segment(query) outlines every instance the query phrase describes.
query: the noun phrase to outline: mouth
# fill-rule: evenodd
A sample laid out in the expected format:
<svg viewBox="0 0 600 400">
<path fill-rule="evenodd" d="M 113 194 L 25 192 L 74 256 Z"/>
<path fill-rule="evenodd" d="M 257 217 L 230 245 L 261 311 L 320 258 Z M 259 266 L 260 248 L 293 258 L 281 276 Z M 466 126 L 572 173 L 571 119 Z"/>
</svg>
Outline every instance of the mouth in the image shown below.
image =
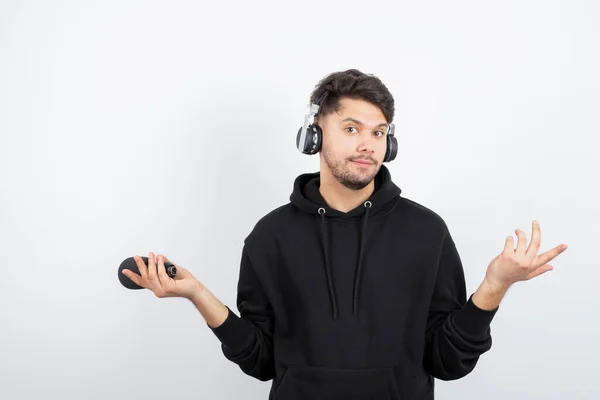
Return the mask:
<svg viewBox="0 0 600 400">
<path fill-rule="evenodd" d="M 354 160 L 350 160 L 354 163 L 361 166 L 370 166 L 374 164 L 372 161 L 363 159 L 358 159 Z"/>
</svg>

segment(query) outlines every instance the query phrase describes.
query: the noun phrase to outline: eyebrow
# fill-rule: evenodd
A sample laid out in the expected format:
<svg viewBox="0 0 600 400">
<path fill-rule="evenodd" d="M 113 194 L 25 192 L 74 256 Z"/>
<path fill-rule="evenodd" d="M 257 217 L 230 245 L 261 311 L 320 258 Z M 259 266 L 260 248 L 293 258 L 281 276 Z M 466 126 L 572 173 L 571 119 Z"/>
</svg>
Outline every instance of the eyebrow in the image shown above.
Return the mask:
<svg viewBox="0 0 600 400">
<path fill-rule="evenodd" d="M 358 125 L 359 125 L 363 126 L 364 124 L 360 121 L 357 120 L 349 117 L 342 120 L 341 123 L 348 122 L 352 122 Z M 385 127 L 389 126 L 388 125 L 387 123 L 380 123 L 380 124 L 376 126 L 376 128 Z"/>
</svg>

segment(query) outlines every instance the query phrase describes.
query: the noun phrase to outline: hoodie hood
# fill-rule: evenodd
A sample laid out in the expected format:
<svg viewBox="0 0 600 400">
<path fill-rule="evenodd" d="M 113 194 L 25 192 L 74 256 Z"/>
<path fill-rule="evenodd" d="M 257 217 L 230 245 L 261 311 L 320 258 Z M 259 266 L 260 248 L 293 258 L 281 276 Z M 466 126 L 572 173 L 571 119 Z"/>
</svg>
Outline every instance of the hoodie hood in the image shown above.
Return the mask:
<svg viewBox="0 0 600 400">
<path fill-rule="evenodd" d="M 361 205 L 345 213 L 329 207 L 320 193 L 320 172 L 302 174 L 296 178 L 290 198 L 291 203 L 303 211 L 319 218 L 321 237 L 321 242 L 328 288 L 332 311 L 334 320 L 338 318 L 338 310 L 335 286 L 332 279 L 326 219 L 334 218 L 361 222 L 361 230 L 357 263 L 352 303 L 353 307 L 353 314 L 356 315 L 358 307 L 359 292 L 363 261 L 365 237 L 367 230 L 367 225 L 370 215 L 374 216 L 386 210 L 401 195 L 401 189 L 392 182 L 390 172 L 383 164 L 374 179 L 375 188 L 371 196 Z"/>
<path fill-rule="evenodd" d="M 357 207 L 346 213 L 340 211 L 329 207 L 319 191 L 320 185 L 320 172 L 308 173 L 298 176 L 294 182 L 293 191 L 290 197 L 290 202 L 300 209 L 310 214 L 321 214 L 323 211 L 318 211 L 323 208 L 325 217 L 334 217 L 346 219 L 363 215 L 366 209 L 364 204 Z M 392 182 L 390 173 L 386 166 L 382 165 L 378 173 L 374 179 L 375 186 L 374 191 L 368 200 L 370 203 L 370 213 L 375 214 L 384 209 L 387 204 L 401 194 L 401 189 Z"/>
</svg>

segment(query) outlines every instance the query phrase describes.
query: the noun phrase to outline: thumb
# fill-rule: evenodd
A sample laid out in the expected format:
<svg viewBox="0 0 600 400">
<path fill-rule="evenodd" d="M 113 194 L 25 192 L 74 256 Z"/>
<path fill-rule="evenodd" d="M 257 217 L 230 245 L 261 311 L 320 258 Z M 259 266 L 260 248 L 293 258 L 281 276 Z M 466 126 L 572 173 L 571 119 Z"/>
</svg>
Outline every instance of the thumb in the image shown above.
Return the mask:
<svg viewBox="0 0 600 400">
<path fill-rule="evenodd" d="M 164 262 L 171 262 L 176 267 L 177 271 L 175 277 L 171 279 L 177 280 L 180 280 L 188 278 L 194 278 L 190 271 L 189 271 L 180 265 L 175 262 L 170 260 L 167 256 L 163 255 L 160 255 L 164 258 Z"/>
<path fill-rule="evenodd" d="M 174 279 L 176 280 L 185 279 L 191 277 L 192 275 L 188 270 L 180 266 L 175 264 L 177 269 L 177 271 L 176 275 Z"/>
<path fill-rule="evenodd" d="M 524 280 L 530 280 L 536 277 L 545 273 L 553 270 L 555 268 L 550 264 L 546 264 L 544 265 L 539 267 L 532 272 L 528 275 L 526 276 Z"/>
</svg>

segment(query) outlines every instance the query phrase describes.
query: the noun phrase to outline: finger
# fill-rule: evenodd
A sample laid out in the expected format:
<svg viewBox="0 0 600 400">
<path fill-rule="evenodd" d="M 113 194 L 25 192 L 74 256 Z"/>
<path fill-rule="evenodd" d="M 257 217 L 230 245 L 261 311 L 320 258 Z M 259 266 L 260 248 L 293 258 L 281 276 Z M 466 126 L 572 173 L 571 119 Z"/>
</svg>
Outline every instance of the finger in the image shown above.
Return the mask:
<svg viewBox="0 0 600 400">
<path fill-rule="evenodd" d="M 155 256 L 153 252 L 149 252 L 148 257 L 148 276 L 149 280 L 154 282 L 158 280 L 156 265 L 155 260 Z"/>
<path fill-rule="evenodd" d="M 519 254 L 525 254 L 525 252 L 527 245 L 527 238 L 525 234 L 522 230 L 516 228 L 515 232 L 518 238 L 517 248 L 516 248 L 515 252 Z"/>
<path fill-rule="evenodd" d="M 165 257 L 161 255 L 158 255 L 157 259 L 158 263 L 157 269 L 159 281 L 161 282 L 161 285 L 165 285 L 169 280 L 171 278 L 167 275 L 165 265 L 164 266 L 165 261 Z"/>
<path fill-rule="evenodd" d="M 136 284 L 141 287 L 146 287 L 142 284 L 143 280 L 142 277 L 134 272 L 130 270 L 126 269 L 123 269 L 122 272 L 127 277 Z"/>
<path fill-rule="evenodd" d="M 531 272 L 525 279 L 525 280 L 529 280 L 552 270 L 553 270 L 553 266 L 549 264 L 546 264 L 542 266 Z"/>
<path fill-rule="evenodd" d="M 147 267 L 142 258 L 136 255 L 135 257 L 134 255 L 134 259 L 136 262 L 136 264 L 140 273 L 140 276 L 144 279 L 146 279 L 148 275 Z"/>
<path fill-rule="evenodd" d="M 513 236 L 508 236 L 506 239 L 505 243 L 504 252 L 510 253 L 514 253 L 514 240 Z"/>
<path fill-rule="evenodd" d="M 567 246 L 563 244 L 563 245 L 556 246 L 556 247 L 541 254 L 536 257 L 534 264 L 536 267 L 537 265 L 541 266 L 548 263 L 567 249 Z"/>
<path fill-rule="evenodd" d="M 528 248 L 526 252 L 527 255 L 533 257 L 536 255 L 539 250 L 540 245 L 541 241 L 541 232 L 539 224 L 537 221 L 533 221 L 532 226 L 532 236 L 531 241 Z"/>
</svg>

